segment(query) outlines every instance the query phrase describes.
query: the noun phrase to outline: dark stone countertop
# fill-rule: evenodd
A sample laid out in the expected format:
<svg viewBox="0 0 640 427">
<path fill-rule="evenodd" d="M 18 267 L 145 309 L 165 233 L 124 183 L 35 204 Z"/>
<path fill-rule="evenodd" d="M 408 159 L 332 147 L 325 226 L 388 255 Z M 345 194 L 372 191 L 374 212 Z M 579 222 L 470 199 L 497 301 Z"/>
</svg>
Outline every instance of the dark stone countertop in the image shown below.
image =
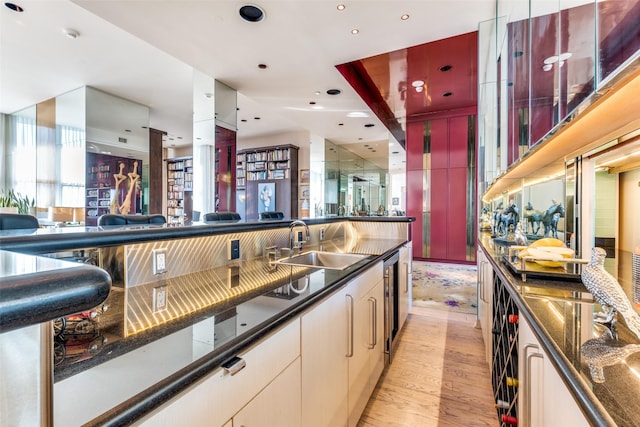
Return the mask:
<svg viewBox="0 0 640 427">
<path fill-rule="evenodd" d="M 618 314 L 617 330 L 619 337 L 618 341 L 608 340 L 608 333 L 602 325 L 593 322 L 593 313 L 601 309 L 579 280 L 553 280 L 527 274 L 526 282 L 509 267 L 504 259 L 505 248 L 494 244 L 490 238 L 486 237 L 478 242 L 491 261 L 494 271 L 507 286 L 522 315 L 528 322 L 568 389 L 591 424 L 598 426 L 640 426 L 640 416 L 637 411 L 640 406 L 640 350 L 630 351 L 626 358 L 602 367 L 602 378 L 597 379 L 592 377 L 589 365 L 581 349 L 585 342 L 594 343 L 596 339 L 605 342 L 605 348 L 626 347 L 632 349 L 640 343 L 640 339 L 628 330 L 622 317 Z M 631 282 L 631 253 L 617 252 L 618 281 L 633 304 L 634 298 Z M 636 300 L 636 311 L 640 311 Z"/>
<path fill-rule="evenodd" d="M 140 225 L 96 227 L 75 227 L 43 228 L 35 230 L 8 230 L 0 231 L 0 249 L 10 251 L 31 254 L 40 254 L 86 247 L 112 246 L 146 241 L 183 238 L 288 227 L 290 220 L 275 220 L 276 221 L 240 222 L 224 222 L 196 223 L 178 226 L 148 224 Z M 367 217 L 335 217 L 303 219 L 308 225 L 332 223 L 346 221 L 369 222 L 415 222 L 415 217 L 397 217 L 369 216 Z"/>
</svg>

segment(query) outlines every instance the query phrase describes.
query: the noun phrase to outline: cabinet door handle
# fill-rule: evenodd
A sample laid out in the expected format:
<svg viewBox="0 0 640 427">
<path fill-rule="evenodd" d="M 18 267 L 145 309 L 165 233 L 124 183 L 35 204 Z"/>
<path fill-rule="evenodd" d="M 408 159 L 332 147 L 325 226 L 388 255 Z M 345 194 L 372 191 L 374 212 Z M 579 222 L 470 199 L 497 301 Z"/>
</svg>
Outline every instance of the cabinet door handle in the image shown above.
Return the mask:
<svg viewBox="0 0 640 427">
<path fill-rule="evenodd" d="M 353 297 L 347 293 L 346 297 L 347 301 L 347 319 L 348 323 L 347 344 L 347 352 L 346 357 L 352 357 L 353 355 L 354 320 L 353 317 Z"/>
<path fill-rule="evenodd" d="M 408 292 L 408 263 L 404 262 L 402 263 L 403 267 L 404 273 L 403 272 L 405 278 L 404 283 L 404 288 L 403 292 L 406 293 Z M 401 276 L 400 280 L 404 279 Z"/>
<path fill-rule="evenodd" d="M 524 405 L 525 405 L 525 418 L 526 426 L 529 427 L 531 426 L 531 403 L 532 405 L 531 392 L 532 388 L 531 383 L 531 373 L 532 368 L 531 359 L 535 357 L 536 358 L 544 359 L 542 354 L 537 352 L 528 354 L 528 350 L 531 349 L 539 350 L 538 346 L 534 344 L 528 344 L 523 347 L 523 351 L 525 356 L 525 368 L 524 377 L 526 393 Z"/>
<path fill-rule="evenodd" d="M 377 302 L 375 298 L 372 297 L 368 298 L 369 303 L 370 315 L 370 326 L 369 330 L 370 338 L 368 348 L 371 349 L 375 348 L 377 339 L 376 334 L 377 336 L 376 313 L 376 308 Z"/>
<path fill-rule="evenodd" d="M 228 361 L 222 364 L 222 366 L 226 373 L 230 374 L 232 377 L 236 374 L 246 366 L 246 360 L 236 356 Z"/>
</svg>

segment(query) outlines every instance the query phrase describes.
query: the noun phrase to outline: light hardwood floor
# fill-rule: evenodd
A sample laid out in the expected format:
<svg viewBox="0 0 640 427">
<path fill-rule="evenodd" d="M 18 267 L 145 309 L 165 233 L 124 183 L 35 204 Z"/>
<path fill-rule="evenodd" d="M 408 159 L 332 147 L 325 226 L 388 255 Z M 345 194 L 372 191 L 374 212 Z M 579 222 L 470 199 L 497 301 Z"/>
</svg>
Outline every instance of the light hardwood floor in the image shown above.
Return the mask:
<svg viewBox="0 0 640 427">
<path fill-rule="evenodd" d="M 499 426 L 493 400 L 488 366 L 484 359 L 484 347 L 480 329 L 474 328 L 476 316 L 439 310 L 414 307 L 401 334 L 399 344 L 393 361 L 381 378 L 359 422 L 359 427 L 422 426 Z"/>
</svg>

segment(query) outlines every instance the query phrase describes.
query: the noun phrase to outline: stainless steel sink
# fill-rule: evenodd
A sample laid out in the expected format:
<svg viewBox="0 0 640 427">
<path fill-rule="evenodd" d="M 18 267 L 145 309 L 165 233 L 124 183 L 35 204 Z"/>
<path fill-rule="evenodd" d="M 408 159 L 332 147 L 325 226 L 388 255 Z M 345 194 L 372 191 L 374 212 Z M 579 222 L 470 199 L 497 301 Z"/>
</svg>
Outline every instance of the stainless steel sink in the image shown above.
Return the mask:
<svg viewBox="0 0 640 427">
<path fill-rule="evenodd" d="M 333 252 L 313 251 L 309 251 L 298 255 L 294 255 L 290 257 L 277 260 L 274 263 L 285 265 L 331 269 L 338 270 L 342 270 L 368 257 L 368 255 L 335 253 Z"/>
</svg>

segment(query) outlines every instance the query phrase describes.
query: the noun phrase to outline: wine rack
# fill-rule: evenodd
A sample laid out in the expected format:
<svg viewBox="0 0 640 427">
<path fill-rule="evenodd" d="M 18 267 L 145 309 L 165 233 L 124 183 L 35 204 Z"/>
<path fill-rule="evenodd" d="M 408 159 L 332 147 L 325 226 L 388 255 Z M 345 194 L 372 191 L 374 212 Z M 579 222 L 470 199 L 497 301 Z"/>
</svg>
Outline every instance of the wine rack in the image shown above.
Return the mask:
<svg viewBox="0 0 640 427">
<path fill-rule="evenodd" d="M 513 299 L 497 274 L 493 281 L 493 305 L 492 338 L 493 355 L 492 364 L 492 383 L 498 419 L 501 426 L 513 425 L 513 421 L 517 419 L 518 381 L 518 310 Z"/>
</svg>

